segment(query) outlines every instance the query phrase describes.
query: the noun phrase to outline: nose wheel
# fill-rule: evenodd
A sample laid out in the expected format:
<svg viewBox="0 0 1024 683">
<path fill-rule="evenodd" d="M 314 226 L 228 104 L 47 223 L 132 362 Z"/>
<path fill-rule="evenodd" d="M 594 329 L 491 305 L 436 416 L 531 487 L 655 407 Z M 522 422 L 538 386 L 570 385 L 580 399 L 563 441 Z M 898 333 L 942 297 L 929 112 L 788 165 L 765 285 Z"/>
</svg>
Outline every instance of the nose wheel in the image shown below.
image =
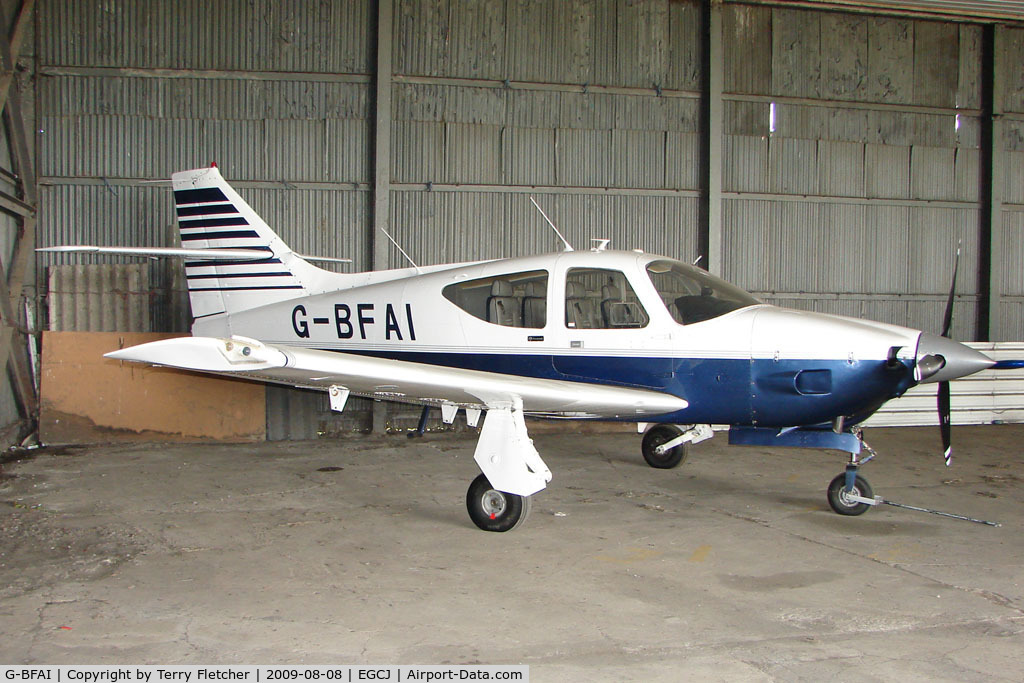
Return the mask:
<svg viewBox="0 0 1024 683">
<path fill-rule="evenodd" d="M 494 489 L 484 474 L 480 474 L 472 482 L 467 492 L 466 501 L 470 518 L 482 530 L 496 532 L 505 532 L 515 529 L 527 519 L 531 508 L 531 497 L 512 494 Z"/>
<path fill-rule="evenodd" d="M 862 498 L 873 498 L 874 494 L 868 482 L 859 475 L 854 474 L 851 488 L 847 486 L 848 473 L 845 472 L 836 476 L 830 483 L 827 490 L 827 496 L 830 507 L 838 514 L 848 516 L 857 516 L 865 513 L 872 505 L 855 500 L 851 496 Z"/>
</svg>

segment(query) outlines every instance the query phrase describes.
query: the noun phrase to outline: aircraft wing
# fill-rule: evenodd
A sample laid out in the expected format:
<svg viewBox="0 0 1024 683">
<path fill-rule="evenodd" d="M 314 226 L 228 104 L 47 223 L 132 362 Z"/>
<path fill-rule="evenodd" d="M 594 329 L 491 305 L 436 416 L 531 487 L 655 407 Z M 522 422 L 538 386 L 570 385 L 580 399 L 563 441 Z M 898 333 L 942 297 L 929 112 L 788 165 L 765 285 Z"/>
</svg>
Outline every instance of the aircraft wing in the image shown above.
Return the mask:
<svg viewBox="0 0 1024 683">
<path fill-rule="evenodd" d="M 684 399 L 665 393 L 645 389 L 600 385 L 563 380 L 539 379 L 474 370 L 453 368 L 339 352 L 310 349 L 282 344 L 268 344 L 245 338 L 182 337 L 148 343 L 108 353 L 106 357 L 315 389 L 385 400 L 442 407 L 453 416 L 457 407 L 477 411 L 518 406 L 522 413 L 555 417 L 640 419 L 683 409 L 689 404 Z"/>
</svg>

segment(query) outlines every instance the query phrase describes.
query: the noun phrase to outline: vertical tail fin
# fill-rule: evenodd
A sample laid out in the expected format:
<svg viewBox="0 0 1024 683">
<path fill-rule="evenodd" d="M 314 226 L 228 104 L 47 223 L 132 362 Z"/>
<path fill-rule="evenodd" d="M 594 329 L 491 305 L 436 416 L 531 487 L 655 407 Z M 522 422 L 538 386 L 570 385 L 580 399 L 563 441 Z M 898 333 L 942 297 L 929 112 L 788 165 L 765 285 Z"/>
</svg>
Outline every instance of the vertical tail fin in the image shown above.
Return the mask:
<svg viewBox="0 0 1024 683">
<path fill-rule="evenodd" d="M 231 313 L 310 294 L 326 273 L 297 256 L 223 178 L 216 166 L 174 173 L 172 177 L 182 248 L 211 250 L 211 259 L 186 259 L 185 269 L 193 317 L 197 319 L 220 313 Z M 216 260 L 215 251 L 227 249 L 241 249 L 265 252 L 267 257 L 248 260 Z"/>
</svg>

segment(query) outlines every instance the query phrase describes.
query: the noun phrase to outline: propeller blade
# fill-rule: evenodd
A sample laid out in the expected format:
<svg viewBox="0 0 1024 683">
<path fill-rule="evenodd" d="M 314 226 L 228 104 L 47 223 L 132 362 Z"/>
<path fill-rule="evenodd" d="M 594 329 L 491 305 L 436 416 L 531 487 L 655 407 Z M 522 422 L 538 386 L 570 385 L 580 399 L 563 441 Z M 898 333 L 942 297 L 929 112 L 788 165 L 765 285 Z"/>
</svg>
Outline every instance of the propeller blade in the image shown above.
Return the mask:
<svg viewBox="0 0 1024 683">
<path fill-rule="evenodd" d="M 944 314 L 941 336 L 948 338 L 952 322 L 952 316 L 956 285 L 959 261 L 961 250 L 959 242 L 954 263 L 953 276 Z"/>
<path fill-rule="evenodd" d="M 940 423 L 940 430 L 944 452 L 945 463 L 947 467 L 951 465 L 951 419 L 950 396 L 950 386 L 948 381 L 943 381 L 938 383 L 938 389 L 937 400 Z"/>
</svg>

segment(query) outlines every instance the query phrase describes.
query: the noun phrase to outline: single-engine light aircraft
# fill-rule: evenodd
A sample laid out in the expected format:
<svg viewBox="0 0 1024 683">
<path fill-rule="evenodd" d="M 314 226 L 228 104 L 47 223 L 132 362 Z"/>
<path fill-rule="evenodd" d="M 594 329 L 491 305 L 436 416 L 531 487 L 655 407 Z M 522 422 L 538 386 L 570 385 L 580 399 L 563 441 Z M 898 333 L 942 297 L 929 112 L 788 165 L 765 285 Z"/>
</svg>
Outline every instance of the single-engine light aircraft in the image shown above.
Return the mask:
<svg viewBox="0 0 1024 683">
<path fill-rule="evenodd" d="M 994 366 L 990 357 L 945 337 L 949 330 L 952 291 L 942 336 L 893 325 L 775 307 L 701 269 L 671 258 L 635 251 L 571 250 L 542 255 L 348 274 L 323 270 L 291 250 L 224 179 L 216 166 L 172 174 L 181 248 L 52 247 L 48 250 L 183 257 L 193 317 L 192 336 L 143 344 L 106 354 L 111 358 L 327 391 L 332 409 L 342 411 L 350 395 L 438 408 L 449 424 L 461 408 L 472 427 L 486 411 L 474 457 L 482 472 L 468 487 L 467 508 L 474 524 L 487 531 L 509 531 L 526 519 L 532 497 L 553 477 L 529 438 L 524 416 L 636 422 L 643 432 L 642 455 L 653 468 L 673 468 L 684 460 L 687 446 L 713 436 L 710 425 L 729 425 L 729 443 L 836 449 L 848 454 L 848 466 L 827 487 L 828 502 L 839 515 L 859 515 L 879 501 L 859 473 L 863 443 L 856 425 L 916 383 L 937 382 L 944 444 L 949 459 L 949 381 Z"/>
</svg>

